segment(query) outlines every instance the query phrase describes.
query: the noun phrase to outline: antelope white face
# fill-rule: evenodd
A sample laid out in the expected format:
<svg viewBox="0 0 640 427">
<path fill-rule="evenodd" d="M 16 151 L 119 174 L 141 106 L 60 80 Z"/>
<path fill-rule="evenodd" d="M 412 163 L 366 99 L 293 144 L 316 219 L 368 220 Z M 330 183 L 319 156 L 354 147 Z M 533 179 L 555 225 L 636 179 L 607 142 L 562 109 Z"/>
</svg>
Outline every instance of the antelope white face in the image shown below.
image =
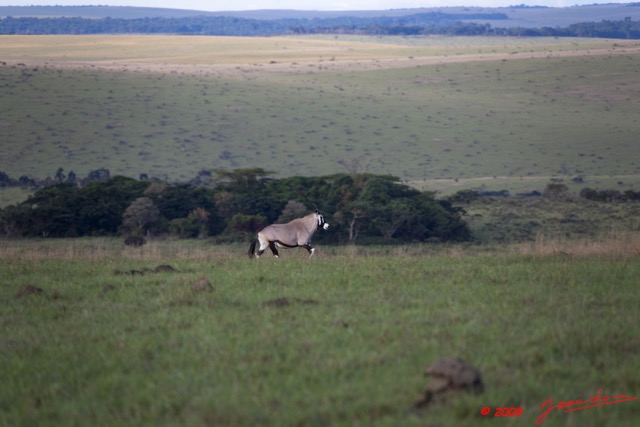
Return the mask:
<svg viewBox="0 0 640 427">
<path fill-rule="evenodd" d="M 322 214 L 316 213 L 316 218 L 318 222 L 318 227 L 322 228 L 325 230 L 327 230 L 329 228 L 329 224 L 325 222 L 324 218 Z"/>
</svg>

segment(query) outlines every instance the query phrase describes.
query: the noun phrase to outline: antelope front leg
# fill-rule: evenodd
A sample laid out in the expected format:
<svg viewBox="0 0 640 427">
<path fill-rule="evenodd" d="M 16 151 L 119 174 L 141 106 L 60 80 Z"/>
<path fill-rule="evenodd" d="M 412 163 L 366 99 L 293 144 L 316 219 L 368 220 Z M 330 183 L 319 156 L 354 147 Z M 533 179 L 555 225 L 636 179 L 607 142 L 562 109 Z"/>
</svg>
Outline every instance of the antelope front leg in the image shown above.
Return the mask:
<svg viewBox="0 0 640 427">
<path fill-rule="evenodd" d="M 308 251 L 310 255 L 309 254 L 309 259 L 311 259 L 315 252 L 315 248 L 309 243 L 308 243 L 304 245 L 304 248 Z"/>
</svg>

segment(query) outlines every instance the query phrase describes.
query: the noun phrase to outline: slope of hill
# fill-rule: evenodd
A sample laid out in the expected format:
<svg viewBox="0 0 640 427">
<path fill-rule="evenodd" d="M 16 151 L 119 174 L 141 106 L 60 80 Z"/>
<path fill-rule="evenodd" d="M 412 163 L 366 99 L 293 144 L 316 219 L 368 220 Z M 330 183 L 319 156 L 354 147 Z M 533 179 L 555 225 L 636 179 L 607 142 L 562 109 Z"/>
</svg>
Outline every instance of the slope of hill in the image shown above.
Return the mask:
<svg viewBox="0 0 640 427">
<path fill-rule="evenodd" d="M 0 83 L 3 88 L 0 155 L 0 169 L 16 179 L 22 175 L 45 178 L 60 168 L 82 176 L 103 166 L 118 174 L 136 177 L 143 173 L 172 181 L 188 181 L 202 169 L 263 167 L 282 175 L 323 175 L 351 170 L 394 174 L 425 189 L 541 190 L 549 179 L 582 177 L 577 185 L 624 190 L 634 187 L 640 174 L 637 137 L 640 132 L 638 117 L 638 42 L 585 39 L 417 38 L 342 37 L 234 38 L 161 36 L 4 36 Z"/>
<path fill-rule="evenodd" d="M 94 19 L 112 18 L 125 19 L 156 18 L 177 18 L 210 14 L 207 12 L 192 10 L 161 8 L 133 7 L 107 6 L 0 6 L 0 17 L 11 17 L 15 18 L 28 17 L 44 18 L 67 17 L 74 17 Z"/>
<path fill-rule="evenodd" d="M 605 20 L 623 20 L 628 18 L 634 20 L 640 20 L 640 3 L 632 4 L 599 4 L 558 8 L 538 7 L 540 8 L 525 8 L 521 7 L 501 8 L 495 10 L 507 15 L 509 19 L 503 20 L 487 20 L 486 22 L 495 27 L 517 27 L 534 28 L 545 27 L 560 28 L 579 23 L 586 22 L 599 22 Z"/>
</svg>

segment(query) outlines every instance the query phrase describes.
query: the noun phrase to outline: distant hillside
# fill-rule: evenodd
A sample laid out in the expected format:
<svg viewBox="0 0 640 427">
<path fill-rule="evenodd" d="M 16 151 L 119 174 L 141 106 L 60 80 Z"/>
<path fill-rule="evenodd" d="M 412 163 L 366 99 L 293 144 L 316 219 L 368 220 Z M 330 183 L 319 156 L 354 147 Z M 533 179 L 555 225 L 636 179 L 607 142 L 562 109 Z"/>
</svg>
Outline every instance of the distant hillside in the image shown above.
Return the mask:
<svg viewBox="0 0 640 427">
<path fill-rule="evenodd" d="M 519 6 L 504 8 L 454 7 L 351 11 L 311 11 L 289 10 L 265 10 L 212 12 L 192 10 L 157 8 L 101 6 L 0 6 L 0 17 L 11 17 L 15 18 L 28 17 L 46 18 L 59 17 L 71 17 L 97 19 L 105 18 L 124 19 L 159 18 L 180 18 L 198 16 L 230 17 L 255 20 L 268 20 L 331 19 L 343 17 L 371 18 L 380 17 L 401 17 L 410 15 L 429 14 L 437 13 L 458 16 L 465 22 L 464 15 L 469 15 L 469 20 L 476 22 L 489 23 L 492 27 L 499 28 L 522 27 L 526 28 L 555 27 L 565 27 L 573 24 L 587 22 L 599 22 L 605 20 L 623 20 L 627 18 L 640 21 L 640 3 L 629 3 L 627 4 L 600 4 L 557 8 L 553 7 L 535 7 Z M 491 19 L 491 15 L 500 16 L 500 19 Z"/>
<path fill-rule="evenodd" d="M 561 28 L 580 23 L 624 20 L 628 18 L 635 20 L 640 20 L 640 3 L 631 3 L 627 4 L 610 4 L 578 6 L 560 8 L 540 7 L 522 7 L 500 8 L 494 9 L 509 16 L 507 20 L 496 21 L 488 20 L 487 23 L 494 27 L 513 27 L 536 28 L 544 27 Z"/>
<path fill-rule="evenodd" d="M 202 15 L 208 15 L 208 12 L 189 10 L 161 8 L 131 7 L 103 6 L 0 6 L 0 17 L 9 17 L 18 18 L 27 17 L 44 18 L 71 17 L 95 19 L 111 18 L 124 19 L 157 18 L 177 18 Z"/>
</svg>

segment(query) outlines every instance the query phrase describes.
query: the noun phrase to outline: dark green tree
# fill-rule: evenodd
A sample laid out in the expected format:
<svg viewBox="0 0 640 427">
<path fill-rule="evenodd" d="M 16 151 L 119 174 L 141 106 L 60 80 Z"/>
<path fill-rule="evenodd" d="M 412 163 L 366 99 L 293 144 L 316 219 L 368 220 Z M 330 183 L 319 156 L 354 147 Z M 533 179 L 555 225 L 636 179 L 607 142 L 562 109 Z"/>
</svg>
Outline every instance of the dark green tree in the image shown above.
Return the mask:
<svg viewBox="0 0 640 427">
<path fill-rule="evenodd" d="M 27 234 L 29 227 L 29 219 L 31 211 L 30 207 L 25 205 L 12 205 L 0 210 L 0 230 L 6 238 L 28 235 Z"/>
<path fill-rule="evenodd" d="M 76 207 L 78 206 L 78 189 L 74 184 L 62 183 L 38 190 L 36 193 L 21 204 L 22 208 L 26 207 L 23 212 L 26 217 L 21 221 L 24 225 L 23 233 L 29 236 L 56 237 L 72 237 L 78 235 Z"/>
<path fill-rule="evenodd" d="M 151 198 L 158 207 L 161 213 L 166 219 L 170 221 L 177 218 L 186 218 L 194 209 L 201 208 L 205 209 L 211 214 L 215 209 L 214 194 L 214 190 L 209 188 L 192 186 L 187 184 L 178 184 L 161 186 L 157 191 L 150 191 L 145 194 Z"/>
<path fill-rule="evenodd" d="M 145 194 L 153 200 L 169 227 L 172 234 L 180 236 L 194 237 L 198 236 L 203 237 L 220 233 L 226 226 L 216 204 L 216 190 L 212 188 L 185 184 L 168 185 L 159 183 L 154 183 L 149 186 Z M 192 231 L 196 225 L 197 231 L 194 236 Z M 190 218 L 189 221 L 181 221 L 186 218 Z"/>
<path fill-rule="evenodd" d="M 16 181 L 9 176 L 9 175 L 2 171 L 0 171 L 0 188 L 3 187 L 8 187 L 16 185 Z"/>
<path fill-rule="evenodd" d="M 125 210 L 135 199 L 142 196 L 149 183 L 122 176 L 117 176 L 103 181 L 92 181 L 87 185 L 79 190 L 79 202 L 77 207 L 79 224 L 83 235 L 103 235 L 116 234 L 122 222 L 122 217 Z"/>
<path fill-rule="evenodd" d="M 57 182 L 61 183 L 65 181 L 66 176 L 64 173 L 64 169 L 60 167 L 61 168 L 58 168 L 54 177 Z"/>
</svg>

